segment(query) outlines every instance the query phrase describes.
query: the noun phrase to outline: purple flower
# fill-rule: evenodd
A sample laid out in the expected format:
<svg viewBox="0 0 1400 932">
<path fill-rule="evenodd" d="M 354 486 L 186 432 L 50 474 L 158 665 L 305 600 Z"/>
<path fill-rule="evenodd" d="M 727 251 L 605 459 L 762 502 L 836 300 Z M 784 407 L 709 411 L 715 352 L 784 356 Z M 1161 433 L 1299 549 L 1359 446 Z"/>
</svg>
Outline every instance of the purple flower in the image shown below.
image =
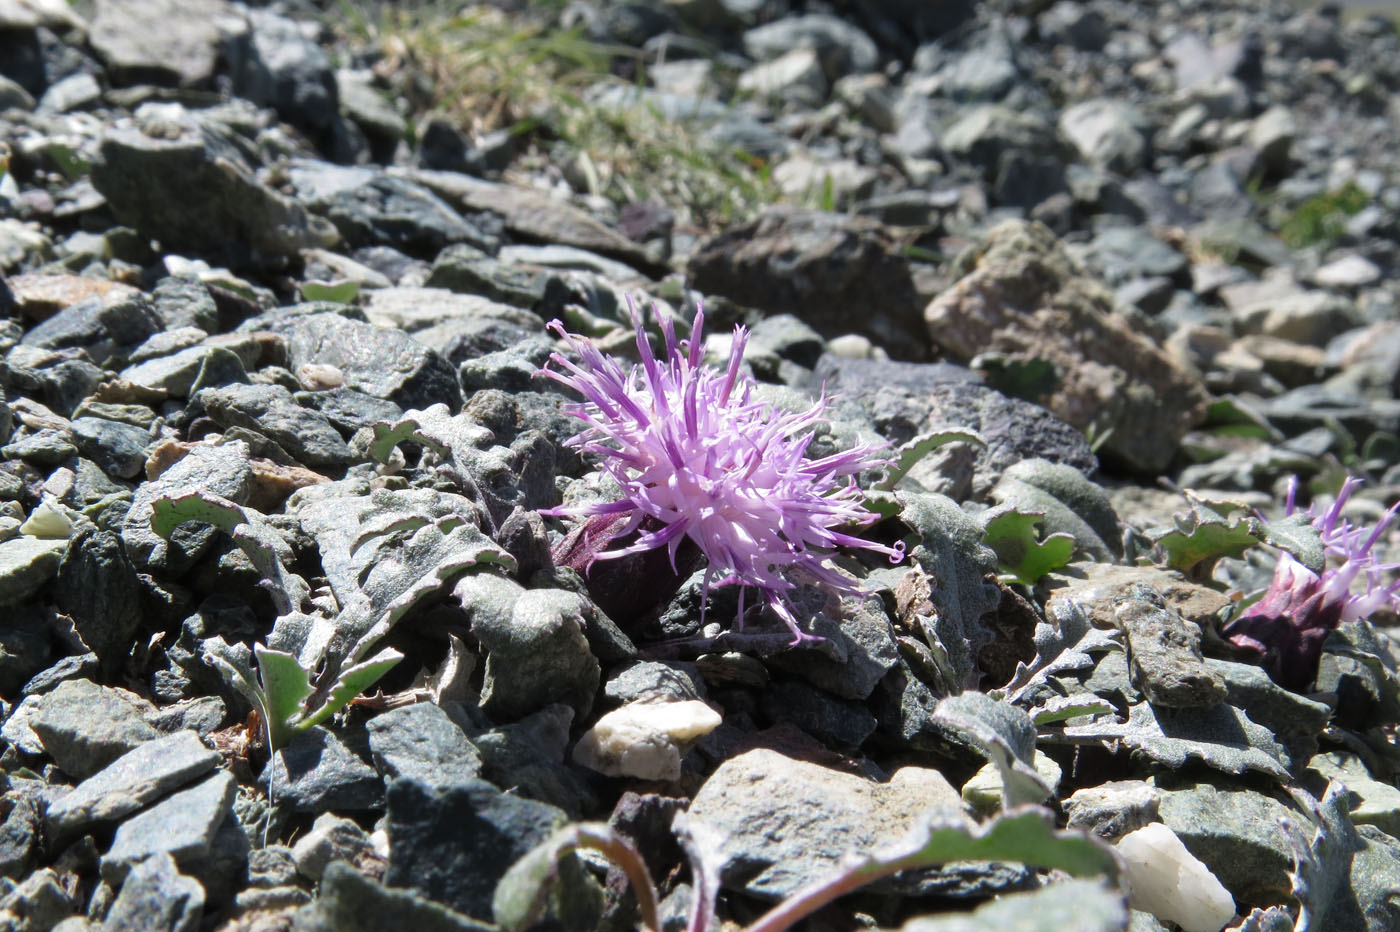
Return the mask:
<svg viewBox="0 0 1400 932">
<path fill-rule="evenodd" d="M 737 626 L 742 628 L 745 590 L 753 589 L 793 632 L 795 643 L 815 639 L 801 630 L 789 597 L 800 582 L 814 582 L 844 593 L 861 593 L 854 580 L 829 565 L 832 549 L 842 546 L 877 551 L 898 562 L 905 552 L 902 542 L 890 547 L 867 541 L 839 529 L 872 524 L 878 517 L 865 509 L 853 476 L 870 465 L 876 447 L 863 445 L 818 459 L 805 458 L 815 424 L 824 421 L 825 396 L 803 413 L 784 412 L 751 399 L 754 382 L 740 368 L 749 332 L 737 325 L 725 369 L 702 366 L 703 309 L 698 311 L 688 340 L 677 341 L 671 321 L 656 312 L 665 340 L 665 355 L 659 360 L 653 355 L 636 308 L 629 303 L 641 365 L 625 368 L 585 337 L 567 332 L 557 319 L 547 325 L 580 357 L 577 364 L 556 353 L 542 373 L 578 392 L 585 400 L 569 410 L 589 426 L 568 443 L 599 458 L 601 469 L 623 489 L 618 501 L 546 512 L 585 519 L 594 540 L 582 565 L 665 547 L 674 572 L 677 550 L 688 538 L 708 560 L 702 591 L 702 617 L 711 587 L 741 586 Z M 632 543 L 603 552 L 602 546 L 640 531 Z"/>
<path fill-rule="evenodd" d="M 1388 510 L 1374 528 L 1358 528 L 1341 518 L 1341 512 L 1360 480 L 1348 477 L 1330 508 L 1319 514 L 1314 507 L 1307 511 L 1322 540 L 1327 565 L 1317 574 L 1284 552 L 1279 557 L 1271 583 L 1262 598 L 1223 628 L 1222 634 L 1241 654 L 1263 663 L 1281 684 L 1296 690 L 1306 689 L 1315 677 L 1323 641 L 1341 623 L 1361 619 L 1386 606 L 1400 611 L 1400 581 L 1392 578 L 1400 563 L 1382 563 L 1372 551 L 1395 516 L 1400 503 Z M 1298 482 L 1295 476 L 1289 485 L 1284 514 L 1293 515 Z"/>
</svg>

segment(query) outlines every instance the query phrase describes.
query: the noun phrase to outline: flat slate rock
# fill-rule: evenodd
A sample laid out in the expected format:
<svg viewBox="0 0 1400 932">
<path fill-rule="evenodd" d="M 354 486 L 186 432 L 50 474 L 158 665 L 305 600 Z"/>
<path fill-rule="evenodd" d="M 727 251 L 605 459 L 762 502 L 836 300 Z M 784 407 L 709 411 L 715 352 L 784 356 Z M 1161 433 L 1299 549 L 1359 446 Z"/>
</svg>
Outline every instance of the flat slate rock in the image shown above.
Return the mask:
<svg viewBox="0 0 1400 932">
<path fill-rule="evenodd" d="M 193 731 L 180 731 L 170 736 L 149 741 L 130 751 L 53 803 L 46 814 L 46 826 L 51 836 L 64 837 L 95 824 L 120 819 L 216 768 L 221 760 L 219 753 L 206 747 Z"/>
<path fill-rule="evenodd" d="M 409 777 L 428 783 L 464 783 L 479 777 L 482 765 L 480 755 L 459 726 L 452 721 L 439 705 L 431 703 L 418 703 L 413 705 L 387 711 L 370 720 L 368 724 L 370 747 L 377 767 L 386 779 Z"/>
<path fill-rule="evenodd" d="M 462 395 L 455 371 L 442 356 L 400 331 L 382 328 L 333 313 L 297 313 L 293 307 L 258 322 L 259 327 L 282 334 L 287 339 L 288 367 L 294 371 L 307 364 L 325 364 L 337 367 L 345 377 L 345 386 L 394 403 L 405 409 L 426 408 L 435 403 L 446 403 L 454 413 L 462 404 Z"/>
<path fill-rule="evenodd" d="M 137 864 L 127 877 L 111 906 L 100 928 L 101 932 L 196 932 L 203 914 L 205 891 L 197 881 L 180 873 L 171 857 L 162 853 L 146 859 Z"/>
<path fill-rule="evenodd" d="M 206 84 L 213 78 L 221 35 L 220 20 L 231 20 L 232 10 L 224 0 L 97 0 L 90 33 L 90 42 L 94 50 L 106 64 L 110 75 L 121 84 L 146 83 L 192 87 Z"/>
<path fill-rule="evenodd" d="M 550 805 L 506 794 L 490 783 L 479 780 L 438 787 L 413 779 L 400 778 L 390 781 L 386 800 L 390 855 L 384 882 L 394 886 L 410 887 L 451 908 L 474 917 L 489 917 L 495 885 L 507 868 L 567 821 L 564 812 Z"/>
<path fill-rule="evenodd" d="M 86 779 L 129 752 L 158 737 L 156 730 L 146 722 L 133 694 L 83 679 L 75 679 L 61 683 L 51 692 L 43 696 L 38 710 L 28 722 L 47 752 L 64 772 L 77 779 Z"/>
<path fill-rule="evenodd" d="M 115 885 L 126 877 L 134 865 L 155 854 L 167 853 L 183 868 L 188 869 L 192 863 L 207 857 L 220 828 L 230 814 L 237 787 L 233 774 L 221 769 L 199 783 L 172 795 L 122 823 L 117 830 L 110 848 L 100 861 L 103 879 Z"/>
</svg>

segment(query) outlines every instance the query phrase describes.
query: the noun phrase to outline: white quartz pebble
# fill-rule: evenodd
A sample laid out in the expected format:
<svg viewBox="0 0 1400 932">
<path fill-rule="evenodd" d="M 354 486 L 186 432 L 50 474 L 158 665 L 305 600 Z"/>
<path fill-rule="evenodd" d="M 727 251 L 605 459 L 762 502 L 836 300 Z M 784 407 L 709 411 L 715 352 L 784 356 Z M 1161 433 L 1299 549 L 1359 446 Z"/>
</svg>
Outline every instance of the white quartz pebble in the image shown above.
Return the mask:
<svg viewBox="0 0 1400 932">
<path fill-rule="evenodd" d="M 1180 926 L 1183 932 L 1219 932 L 1235 917 L 1235 904 L 1231 895 L 1204 863 L 1192 855 L 1174 832 L 1163 823 L 1151 823 L 1118 839 L 1117 850 L 1125 865 L 1123 880 L 1128 890 L 1130 906 Z"/>
</svg>

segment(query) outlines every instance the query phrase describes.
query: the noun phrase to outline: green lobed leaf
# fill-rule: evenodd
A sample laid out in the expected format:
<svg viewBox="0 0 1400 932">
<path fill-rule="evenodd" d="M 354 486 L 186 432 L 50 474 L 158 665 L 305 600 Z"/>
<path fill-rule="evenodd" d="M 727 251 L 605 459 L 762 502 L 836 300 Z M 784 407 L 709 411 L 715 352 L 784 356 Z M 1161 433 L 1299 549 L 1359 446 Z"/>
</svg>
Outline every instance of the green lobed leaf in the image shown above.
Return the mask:
<svg viewBox="0 0 1400 932">
<path fill-rule="evenodd" d="M 1304 566 L 1315 573 L 1321 573 L 1325 565 L 1325 553 L 1319 531 L 1313 525 L 1311 516 L 1302 512 L 1263 523 L 1263 541 L 1288 553 Z"/>
<path fill-rule="evenodd" d="M 300 288 L 303 300 L 308 301 L 326 301 L 344 304 L 353 304 L 359 294 L 359 284 L 353 281 L 345 280 L 336 282 L 324 281 L 308 281 L 301 284 Z"/>
<path fill-rule="evenodd" d="M 1189 510 L 1173 515 L 1173 525 L 1147 531 L 1146 536 L 1161 551 L 1165 565 L 1199 579 L 1208 579 L 1218 560 L 1225 557 L 1237 558 L 1264 539 L 1263 523 L 1249 515 L 1233 516 L 1236 507 L 1226 504 L 1209 504 L 1188 495 Z"/>
<path fill-rule="evenodd" d="M 1012 702 L 1018 702 L 1048 681 L 1051 676 L 1093 667 L 1095 661 L 1091 653 L 1122 649 L 1120 631 L 1095 628 L 1081 607 L 1072 602 L 1063 602 L 1058 607 L 1054 618 L 1037 624 L 1033 637 L 1037 655 L 1030 665 L 1019 662 L 1012 680 L 996 691 L 1000 697 Z"/>
<path fill-rule="evenodd" d="M 903 871 L 926 868 L 954 861 L 1018 861 L 1033 867 L 1062 871 L 1076 877 L 1104 876 L 1116 881 L 1120 867 L 1114 852 L 1104 842 L 1077 830 L 1056 831 L 1054 814 L 1040 806 L 1027 805 L 1005 813 L 978 827 L 938 809 L 931 810 L 904 844 L 862 856 L 832 875 L 796 892 L 747 928 L 746 932 L 781 932 L 838 897 L 883 877 Z M 1078 923 L 1063 928 L 1082 928 Z"/>
<path fill-rule="evenodd" d="M 1047 574 L 1063 567 L 1071 561 L 1076 544 L 1073 536 L 1066 533 L 1051 534 L 1041 540 L 1036 530 L 1045 518 L 1043 513 L 1024 513 L 1012 506 L 999 506 L 984 513 L 985 535 L 982 542 L 996 552 L 1003 581 L 1032 586 Z"/>
</svg>

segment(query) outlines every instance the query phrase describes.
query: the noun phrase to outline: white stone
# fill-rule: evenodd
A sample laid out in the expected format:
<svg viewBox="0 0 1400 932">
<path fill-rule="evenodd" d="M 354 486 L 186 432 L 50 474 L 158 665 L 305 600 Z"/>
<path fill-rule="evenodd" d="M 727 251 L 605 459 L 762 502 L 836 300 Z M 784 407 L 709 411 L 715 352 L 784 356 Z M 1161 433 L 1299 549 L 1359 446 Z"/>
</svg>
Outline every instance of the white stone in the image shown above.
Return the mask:
<svg viewBox="0 0 1400 932">
<path fill-rule="evenodd" d="M 1363 256 L 1355 254 L 1343 257 L 1318 268 L 1313 277 L 1314 282 L 1319 286 L 1344 288 L 1357 287 L 1371 284 L 1379 280 L 1382 274 L 1380 267 Z"/>
<path fill-rule="evenodd" d="M 829 88 L 817 52 L 810 48 L 796 48 L 773 60 L 757 65 L 742 74 L 737 85 L 739 90 L 761 97 L 778 96 L 796 91 L 818 103 L 825 101 Z"/>
<path fill-rule="evenodd" d="M 721 716 L 706 704 L 697 700 L 678 702 L 634 702 L 606 714 L 580 738 L 572 753 L 574 762 L 606 775 L 666 781 L 679 779 L 681 757 L 690 744 L 713 731 L 722 721 Z"/>
<path fill-rule="evenodd" d="M 1235 904 L 1232 896 L 1203 862 L 1193 856 L 1173 831 L 1163 823 L 1151 823 L 1118 839 L 1116 846 L 1124 865 L 1123 882 L 1128 891 L 1129 906 L 1150 913 L 1159 919 L 1179 925 L 1184 932 L 1219 932 L 1235 917 Z"/>
</svg>

